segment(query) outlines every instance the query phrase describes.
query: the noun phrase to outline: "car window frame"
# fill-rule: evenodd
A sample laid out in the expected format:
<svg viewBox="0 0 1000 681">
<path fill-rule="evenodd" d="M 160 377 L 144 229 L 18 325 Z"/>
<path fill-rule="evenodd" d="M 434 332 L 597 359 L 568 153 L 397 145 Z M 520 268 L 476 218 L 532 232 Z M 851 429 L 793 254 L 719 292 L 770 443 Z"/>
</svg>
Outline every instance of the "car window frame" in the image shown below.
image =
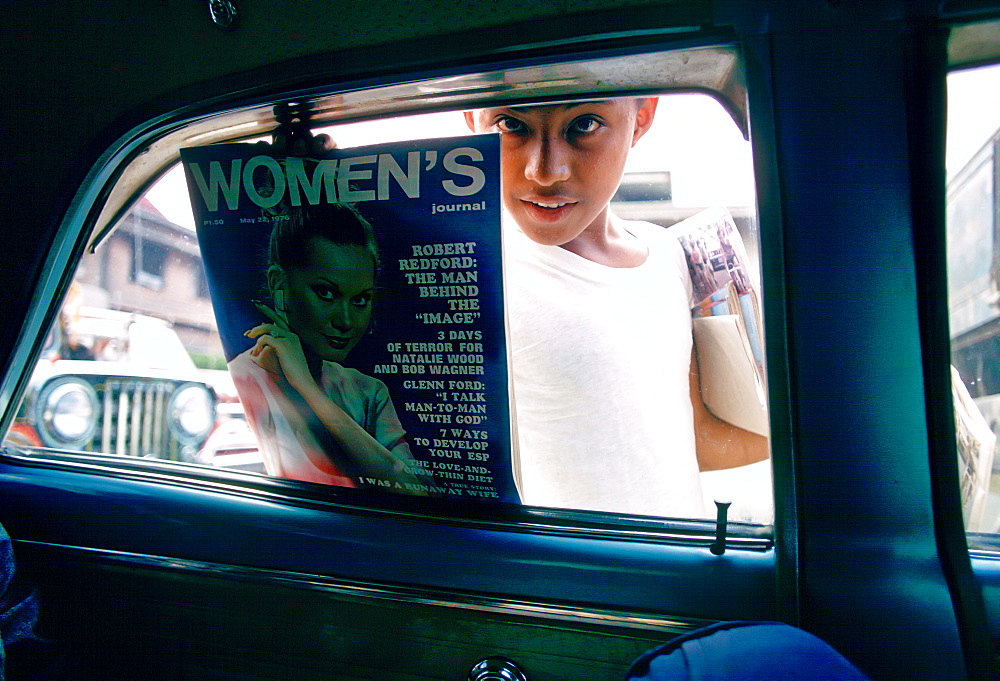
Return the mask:
<svg viewBox="0 0 1000 681">
<path fill-rule="evenodd" d="M 148 189 L 179 158 L 180 147 L 226 141 L 247 141 L 266 135 L 275 125 L 273 110 L 276 101 L 309 101 L 316 125 L 361 121 L 395 114 L 470 109 L 489 103 L 554 103 L 585 98 L 699 93 L 712 96 L 730 115 L 745 137 L 749 139 L 748 96 L 739 45 L 709 40 L 695 46 L 662 44 L 573 60 L 564 57 L 526 65 L 520 62 L 471 73 L 468 69 L 408 79 L 398 77 L 288 92 L 236 103 L 189 107 L 157 118 L 121 138 L 101 156 L 88 173 L 60 227 L 57 246 L 50 253 L 43 282 L 36 291 L 30 318 L 26 320 L 12 365 L 22 370 L 9 372 L 0 383 L 0 397 L 8 396 L 8 404 L 18 405 L 37 355 L 75 270 L 72 264 L 86 251 L 93 252 Z M 400 499 L 393 495 L 335 488 L 292 480 L 250 479 L 245 475 L 185 463 L 185 471 L 166 470 L 172 465 L 164 462 L 81 459 L 67 453 L 35 454 L 71 468 L 90 469 L 112 464 L 127 477 L 143 478 L 143 471 L 191 483 L 196 478 L 211 486 L 237 484 L 248 489 L 283 494 L 294 503 L 335 503 L 343 507 L 410 517 L 416 515 L 451 523 L 508 527 L 517 531 L 620 538 L 708 547 L 717 542 L 719 529 L 713 520 L 657 518 L 524 506 L 499 510 L 489 503 L 475 509 L 429 500 Z M 764 553 L 773 549 L 773 526 L 728 522 L 726 545 Z M 6 432 L 16 409 L 7 409 L 0 424 Z"/>
</svg>

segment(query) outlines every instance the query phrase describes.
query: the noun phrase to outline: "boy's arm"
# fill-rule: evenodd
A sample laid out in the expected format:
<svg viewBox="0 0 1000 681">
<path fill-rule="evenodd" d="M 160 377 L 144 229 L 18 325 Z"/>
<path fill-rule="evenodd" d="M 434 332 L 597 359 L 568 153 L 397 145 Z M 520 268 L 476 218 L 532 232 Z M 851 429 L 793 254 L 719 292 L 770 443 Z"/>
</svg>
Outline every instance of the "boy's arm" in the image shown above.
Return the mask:
<svg viewBox="0 0 1000 681">
<path fill-rule="evenodd" d="M 690 394 L 694 417 L 697 456 L 700 470 L 705 471 L 717 470 L 746 465 L 767 459 L 769 455 L 768 438 L 738 427 L 716 417 L 707 409 L 701 396 L 699 371 L 695 353 L 692 351 L 690 370 Z"/>
</svg>

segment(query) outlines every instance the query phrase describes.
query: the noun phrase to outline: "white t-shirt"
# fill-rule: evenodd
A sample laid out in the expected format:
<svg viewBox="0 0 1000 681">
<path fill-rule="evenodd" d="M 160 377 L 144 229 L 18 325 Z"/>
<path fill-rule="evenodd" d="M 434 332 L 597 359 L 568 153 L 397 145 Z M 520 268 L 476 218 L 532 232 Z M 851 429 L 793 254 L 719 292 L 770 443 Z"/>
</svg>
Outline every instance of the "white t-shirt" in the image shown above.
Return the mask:
<svg viewBox="0 0 1000 681">
<path fill-rule="evenodd" d="M 681 246 L 664 228 L 644 222 L 619 222 L 622 227 L 647 244 L 648 260 L 636 268 L 612 268 L 595 263 L 559 247 L 538 245 L 513 227 L 505 233 L 505 273 L 518 449 L 515 458 L 515 470 L 524 504 L 652 515 L 664 517 L 704 517 L 689 389 L 689 375 L 692 345 L 690 308 L 691 285 Z"/>
</svg>

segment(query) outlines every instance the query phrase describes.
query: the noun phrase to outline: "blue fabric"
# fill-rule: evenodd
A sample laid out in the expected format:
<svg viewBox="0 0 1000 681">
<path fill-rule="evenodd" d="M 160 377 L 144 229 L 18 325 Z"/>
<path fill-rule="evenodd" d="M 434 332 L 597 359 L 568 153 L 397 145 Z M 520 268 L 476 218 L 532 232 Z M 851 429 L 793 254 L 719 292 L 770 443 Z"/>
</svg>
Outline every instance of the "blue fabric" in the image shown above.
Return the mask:
<svg viewBox="0 0 1000 681">
<path fill-rule="evenodd" d="M 39 640 L 34 631 L 38 615 L 38 605 L 35 595 L 15 579 L 15 563 L 11 539 L 4 528 L 0 525 L 0 681 L 4 680 L 8 666 L 8 653 L 19 648 L 18 644 L 33 644 Z"/>
<path fill-rule="evenodd" d="M 815 636 L 793 626 L 776 622 L 725 622 L 706 627 L 676 638 L 640 656 L 632 665 L 626 675 L 627 681 L 731 681 L 801 681 L 812 680 L 835 681 L 867 681 L 867 677 L 830 646 Z"/>
</svg>

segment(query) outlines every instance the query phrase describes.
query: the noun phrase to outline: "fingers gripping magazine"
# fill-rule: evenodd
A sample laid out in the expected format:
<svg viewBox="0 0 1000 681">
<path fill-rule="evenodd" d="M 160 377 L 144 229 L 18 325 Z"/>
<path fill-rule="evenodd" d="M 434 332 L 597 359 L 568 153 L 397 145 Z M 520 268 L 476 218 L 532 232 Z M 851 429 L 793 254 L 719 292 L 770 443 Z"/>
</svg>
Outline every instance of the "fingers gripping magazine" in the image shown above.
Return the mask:
<svg viewBox="0 0 1000 681">
<path fill-rule="evenodd" d="M 769 432 L 764 385 L 764 362 L 759 305 L 745 247 L 730 213 L 722 208 L 713 208 L 701 212 L 671 227 L 684 249 L 693 289 L 693 333 L 701 381 L 702 395 L 708 409 L 719 418 L 765 437 Z"/>
<path fill-rule="evenodd" d="M 348 487 L 372 488 L 405 494 L 518 501 L 510 466 L 511 445 L 500 236 L 499 147 L 495 134 L 332 150 L 315 159 L 275 156 L 267 145 L 232 144 L 183 149 L 182 156 L 213 304 L 228 365 L 270 475 Z"/>
</svg>

